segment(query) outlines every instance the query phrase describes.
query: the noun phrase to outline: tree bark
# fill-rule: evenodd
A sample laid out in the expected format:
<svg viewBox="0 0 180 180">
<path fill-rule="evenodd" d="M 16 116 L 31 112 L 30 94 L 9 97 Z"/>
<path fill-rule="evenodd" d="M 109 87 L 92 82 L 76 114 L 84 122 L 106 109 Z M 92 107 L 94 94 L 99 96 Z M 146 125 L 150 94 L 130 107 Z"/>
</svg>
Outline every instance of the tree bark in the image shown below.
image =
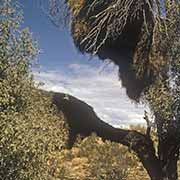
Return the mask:
<svg viewBox="0 0 180 180">
<path fill-rule="evenodd" d="M 132 130 L 127 130 L 110 127 L 108 128 L 110 129 L 100 129 L 102 130 L 96 129 L 96 134 L 104 139 L 119 143 L 128 147 L 134 151 L 137 155 L 152 180 L 163 180 L 163 172 L 161 167 L 161 163 L 156 155 L 152 140 L 147 136 L 136 131 Z"/>
<path fill-rule="evenodd" d="M 177 164 L 179 157 L 179 144 L 177 136 L 176 137 L 174 136 L 172 137 L 169 133 L 168 136 L 167 136 L 159 141 L 158 152 L 159 159 L 160 159 L 163 172 L 164 177 L 169 180 L 177 180 L 178 178 L 177 169 Z"/>
<path fill-rule="evenodd" d="M 153 141 L 150 138 L 150 137 L 133 130 L 129 130 L 119 129 L 111 127 L 107 127 L 109 128 L 98 130 L 100 129 L 96 129 L 96 134 L 104 139 L 110 140 L 124 145 L 128 147 L 134 151 L 135 152 L 142 163 L 147 172 L 151 179 L 152 180 L 178 180 L 177 167 L 177 163 L 179 156 L 179 140 L 176 136 L 168 134 L 167 139 L 160 142 L 158 148 L 159 148 L 158 153 L 158 157 L 156 154 L 155 149 L 153 145 Z"/>
<path fill-rule="evenodd" d="M 168 120 L 162 118 L 160 114 L 156 113 L 155 112 L 156 119 L 158 138 L 158 157 L 161 162 L 162 172 L 163 170 L 163 175 L 164 179 L 171 180 L 176 180 L 178 179 L 178 175 L 177 171 L 178 171 L 177 167 L 177 163 L 179 158 L 180 140 L 180 138 L 179 129 L 176 121 Z"/>
</svg>

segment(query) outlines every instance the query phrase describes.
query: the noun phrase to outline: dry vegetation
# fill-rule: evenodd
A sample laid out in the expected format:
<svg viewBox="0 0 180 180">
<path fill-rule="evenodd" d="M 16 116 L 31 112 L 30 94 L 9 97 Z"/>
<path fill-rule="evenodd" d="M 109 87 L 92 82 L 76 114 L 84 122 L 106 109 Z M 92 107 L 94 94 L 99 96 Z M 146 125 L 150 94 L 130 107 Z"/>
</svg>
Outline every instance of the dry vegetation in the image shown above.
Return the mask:
<svg viewBox="0 0 180 180">
<path fill-rule="evenodd" d="M 60 152 L 54 152 L 51 156 L 49 163 L 52 169 L 53 176 L 55 179 L 64 180 L 110 180 L 114 179 L 121 180 L 119 179 L 126 180 L 150 180 L 148 175 L 136 156 L 136 155 L 131 152 L 125 147 L 121 145 L 107 141 L 104 142 L 99 138 L 93 135 L 81 141 L 81 140 L 70 150 L 66 149 Z M 134 129 L 143 130 L 138 127 Z M 180 162 L 179 164 L 179 174 L 180 172 Z"/>
<path fill-rule="evenodd" d="M 70 150 L 64 150 L 60 152 L 55 152 L 51 157 L 51 163 L 50 163 L 54 177 L 60 180 L 110 180 L 114 179 L 121 180 L 150 180 L 150 179 L 146 171 L 141 164 L 135 154 L 134 154 L 129 150 L 123 146 L 115 143 L 112 143 L 108 141 L 104 142 L 99 138 L 93 135 L 85 139 L 81 142 L 77 143 L 75 147 Z M 179 174 L 180 172 L 180 162 L 179 164 Z"/>
</svg>

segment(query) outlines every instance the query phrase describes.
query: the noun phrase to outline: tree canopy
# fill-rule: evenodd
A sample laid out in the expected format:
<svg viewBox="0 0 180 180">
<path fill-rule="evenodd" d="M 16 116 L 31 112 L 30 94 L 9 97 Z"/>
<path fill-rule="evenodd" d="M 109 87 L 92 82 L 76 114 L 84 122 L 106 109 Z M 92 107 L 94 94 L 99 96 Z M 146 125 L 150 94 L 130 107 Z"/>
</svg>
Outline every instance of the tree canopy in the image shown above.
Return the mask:
<svg viewBox="0 0 180 180">
<path fill-rule="evenodd" d="M 66 131 L 62 115 L 56 115 L 55 110 L 52 106 L 50 99 L 42 95 L 42 94 L 37 88 L 30 72 L 30 67 L 34 64 L 36 56 L 38 52 L 37 45 L 33 39 L 29 30 L 21 28 L 22 12 L 17 3 L 7 0 L 3 0 L 0 4 L 0 85 L 0 160 L 0 179 L 8 179 L 6 180 L 15 179 L 21 180 L 30 179 L 51 179 L 47 163 L 50 153 L 58 149 L 61 150 L 66 144 L 67 131 Z"/>
</svg>

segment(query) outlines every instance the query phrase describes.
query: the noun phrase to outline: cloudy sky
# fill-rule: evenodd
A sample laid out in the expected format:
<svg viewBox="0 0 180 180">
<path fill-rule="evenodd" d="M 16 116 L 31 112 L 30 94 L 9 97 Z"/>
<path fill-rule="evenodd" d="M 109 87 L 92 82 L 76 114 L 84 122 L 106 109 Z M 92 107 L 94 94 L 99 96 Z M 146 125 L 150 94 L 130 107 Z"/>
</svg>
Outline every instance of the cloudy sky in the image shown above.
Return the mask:
<svg viewBox="0 0 180 180">
<path fill-rule="evenodd" d="M 129 124 L 144 123 L 143 116 L 145 106 L 135 104 L 129 100 L 125 93 L 125 89 L 121 87 L 121 83 L 118 78 L 118 70 L 115 65 L 107 63 L 103 63 L 96 58 L 89 59 L 88 55 L 81 55 L 76 49 L 73 44 L 72 39 L 67 29 L 60 29 L 54 26 L 43 11 L 39 8 L 35 0 L 27 1 L 20 0 L 21 3 L 24 10 L 24 26 L 28 26 L 33 33 L 33 37 L 38 41 L 41 52 L 38 58 L 41 67 L 33 69 L 36 81 L 45 83 L 42 88 L 59 92 L 64 92 L 73 95 L 91 105 L 99 116 L 105 121 L 115 126 L 127 125 Z"/>
</svg>

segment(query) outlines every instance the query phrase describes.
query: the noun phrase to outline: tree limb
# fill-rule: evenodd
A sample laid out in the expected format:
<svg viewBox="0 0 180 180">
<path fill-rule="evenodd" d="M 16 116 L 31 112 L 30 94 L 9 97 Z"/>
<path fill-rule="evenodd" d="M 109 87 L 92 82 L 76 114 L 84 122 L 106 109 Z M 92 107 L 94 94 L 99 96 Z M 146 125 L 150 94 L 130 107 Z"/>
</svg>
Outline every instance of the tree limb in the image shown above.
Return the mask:
<svg viewBox="0 0 180 180">
<path fill-rule="evenodd" d="M 95 133 L 104 140 L 109 140 L 126 146 L 133 150 L 137 155 L 150 176 L 152 180 L 158 177 L 158 180 L 161 180 L 162 174 L 162 170 L 160 162 L 156 154 L 153 142 L 150 137 L 134 130 L 130 130 L 117 128 L 113 127 L 99 118 L 94 111 L 93 108 L 84 102 L 72 96 L 68 95 L 68 100 L 66 94 L 50 92 L 52 96 L 52 101 L 56 106 L 58 110 L 63 112 L 67 120 L 70 130 L 71 134 L 75 134 L 75 136 L 78 134 L 85 136 L 89 136 L 93 132 Z"/>
</svg>

